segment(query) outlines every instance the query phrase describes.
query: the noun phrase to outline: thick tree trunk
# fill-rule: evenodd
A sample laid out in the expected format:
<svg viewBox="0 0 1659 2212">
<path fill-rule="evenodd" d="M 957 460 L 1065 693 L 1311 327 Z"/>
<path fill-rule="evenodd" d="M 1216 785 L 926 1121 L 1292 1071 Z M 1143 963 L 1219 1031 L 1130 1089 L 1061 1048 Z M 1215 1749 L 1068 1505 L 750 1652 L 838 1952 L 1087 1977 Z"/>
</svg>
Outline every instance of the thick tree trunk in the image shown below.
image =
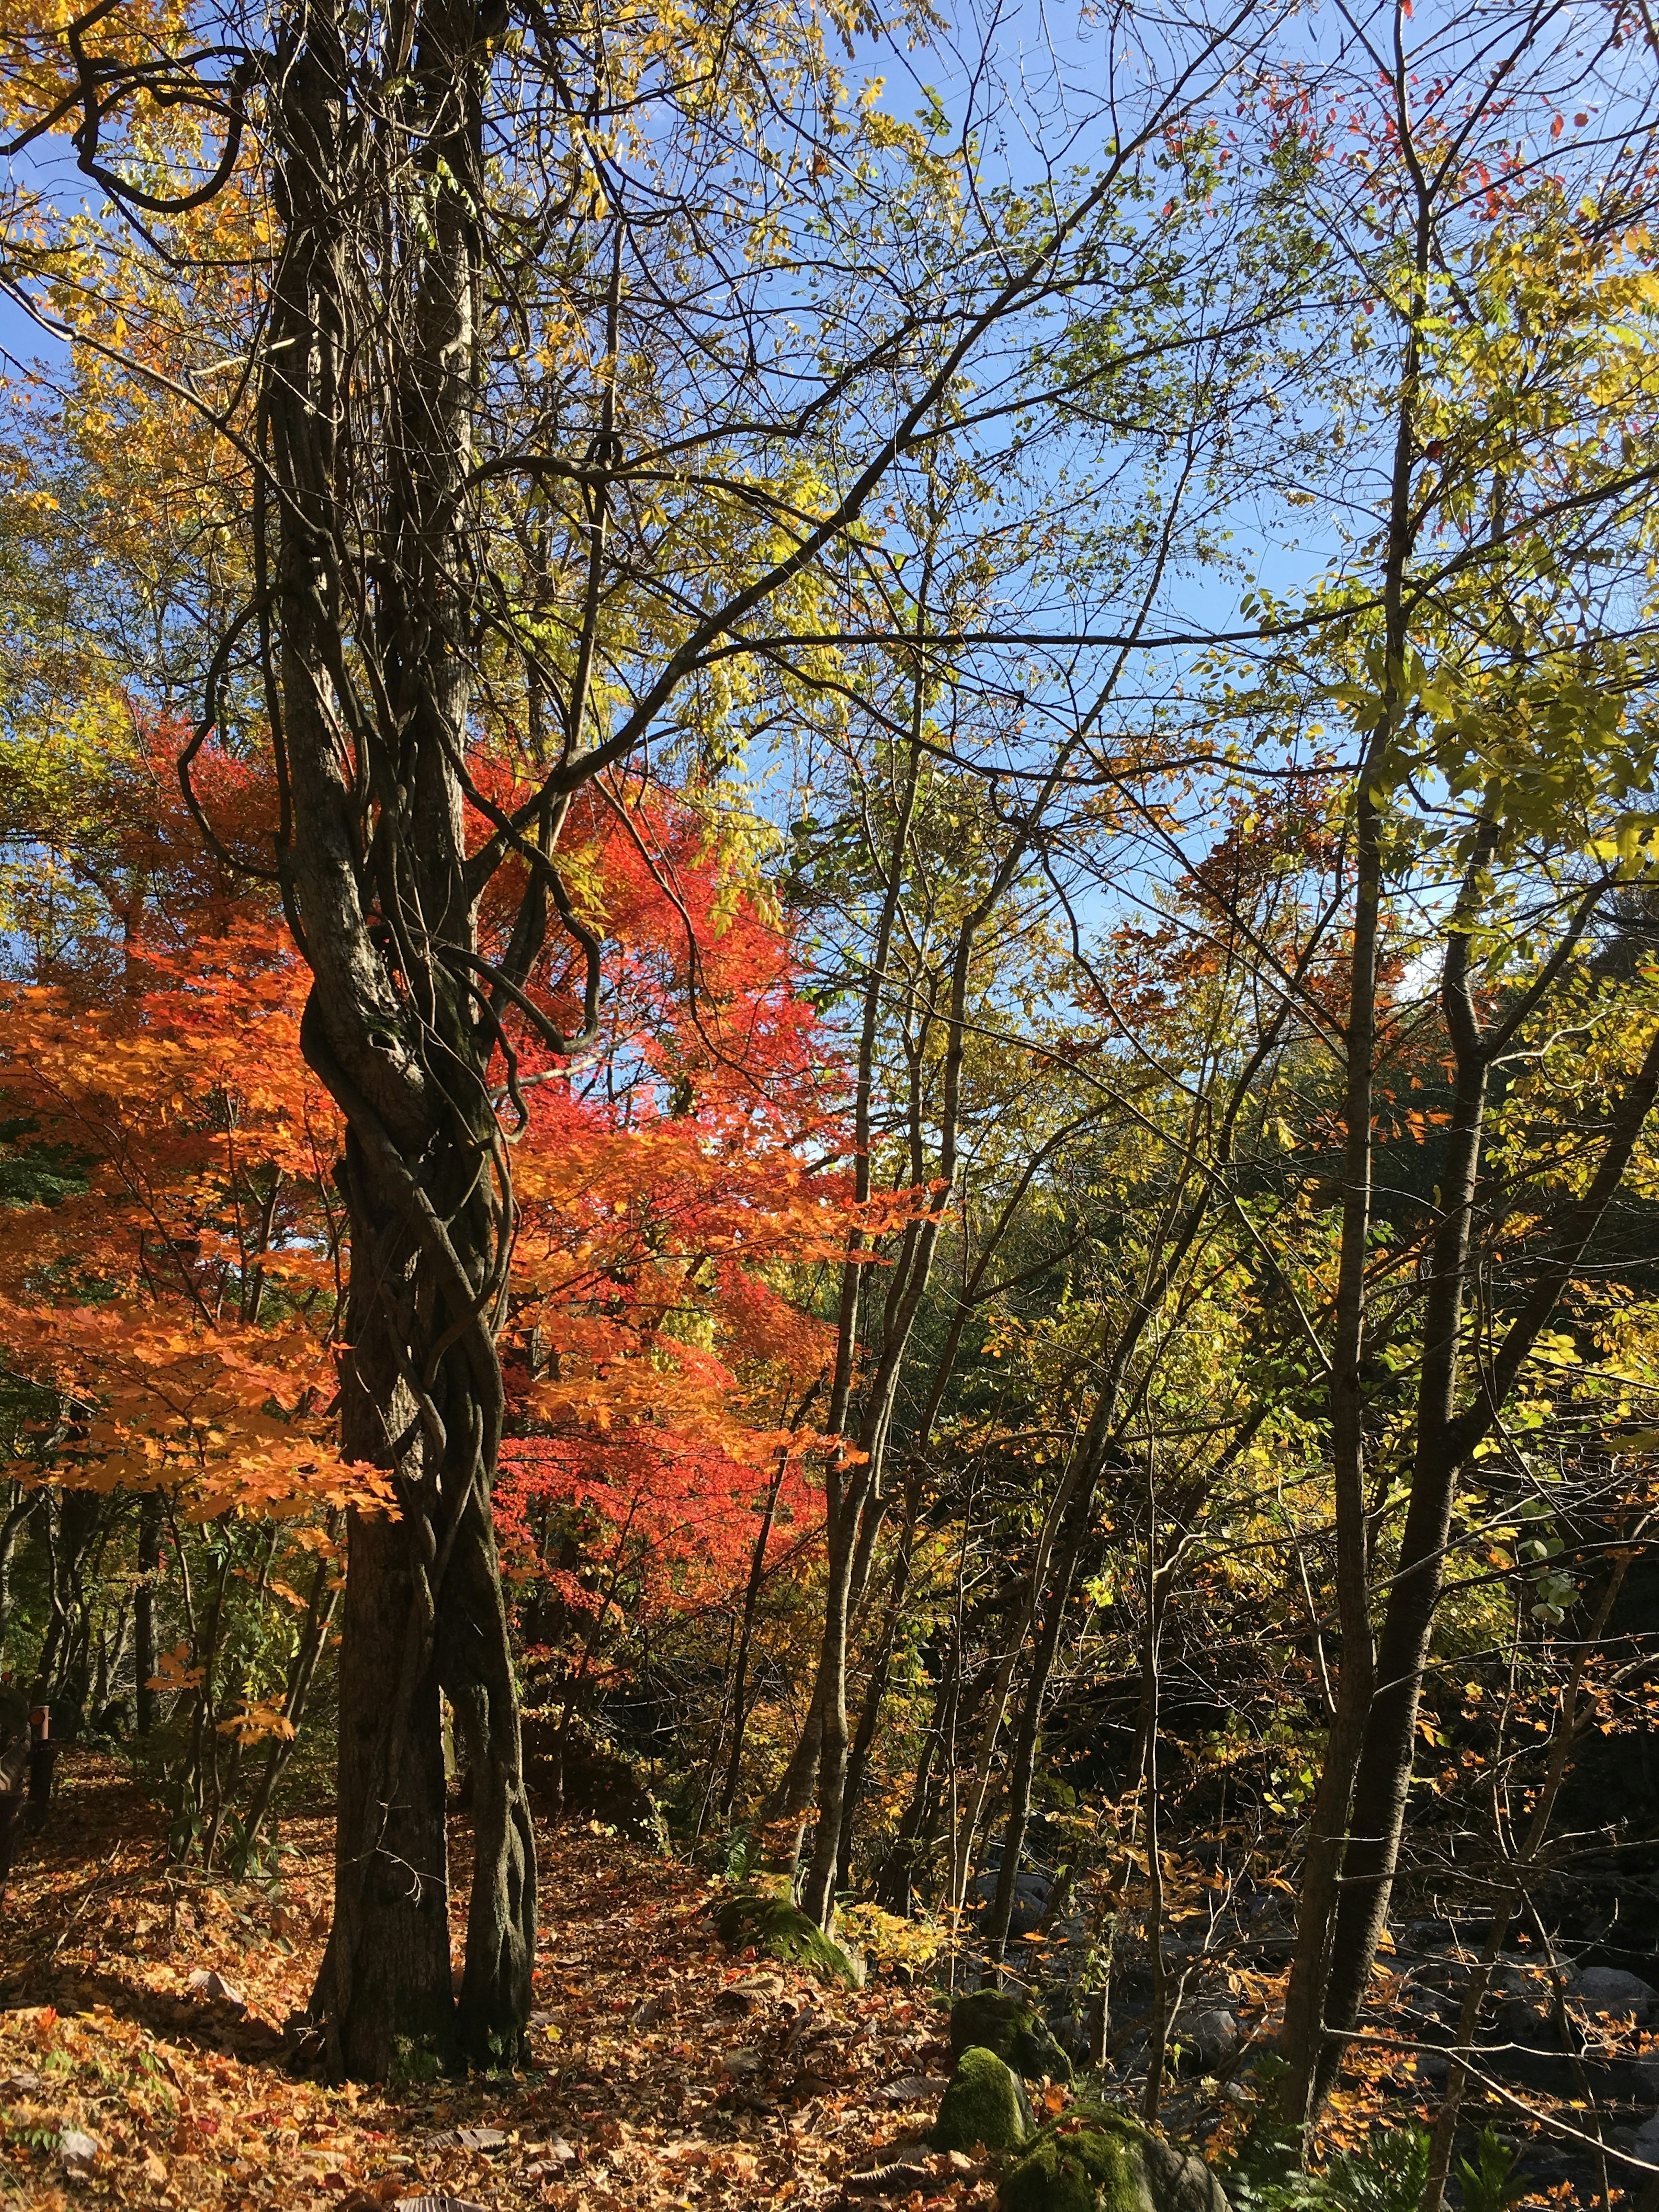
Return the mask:
<svg viewBox="0 0 1659 2212">
<path fill-rule="evenodd" d="M 511 1244 L 511 1179 L 489 1075 L 502 1018 L 477 978 L 505 974 L 479 959 L 463 788 L 469 703 L 463 504 L 476 394 L 483 89 L 491 29 L 476 0 L 432 0 L 405 15 L 370 130 L 356 112 L 362 76 L 346 48 L 353 21 L 337 0 L 322 0 L 301 17 L 272 108 L 283 248 L 273 289 L 260 533 L 277 548 L 273 596 L 280 645 L 270 704 L 289 827 L 281 856 L 289 921 L 313 975 L 301 1044 L 348 1125 L 340 1181 L 352 1228 L 341 1428 L 346 1457 L 386 1472 L 398 1499 L 396 1521 L 353 1514 L 343 1623 L 336 1925 L 314 1998 L 337 2072 L 383 2076 L 404 2043 L 484 2061 L 517 2058 L 527 2017 L 535 1923 L 534 1854 L 523 1784 L 515 1683 L 489 1508 L 505 1403 L 497 1343 Z M 459 2010 L 451 1997 L 440 1690 L 465 1732 L 473 1777 L 474 1875 Z M 541 877 L 507 958 L 519 994 L 544 941 Z"/>
<path fill-rule="evenodd" d="M 326 2024 L 330 2070 L 334 2076 L 385 2079 L 403 2057 L 423 2051 L 448 2064 L 456 2052 L 449 1930 L 445 1791 L 438 1674 L 431 1658 L 404 1680 L 421 1636 L 406 1532 L 386 1517 L 354 1513 L 349 1520 L 348 1579 L 343 1611 L 334 1923 L 311 2010 Z"/>
</svg>

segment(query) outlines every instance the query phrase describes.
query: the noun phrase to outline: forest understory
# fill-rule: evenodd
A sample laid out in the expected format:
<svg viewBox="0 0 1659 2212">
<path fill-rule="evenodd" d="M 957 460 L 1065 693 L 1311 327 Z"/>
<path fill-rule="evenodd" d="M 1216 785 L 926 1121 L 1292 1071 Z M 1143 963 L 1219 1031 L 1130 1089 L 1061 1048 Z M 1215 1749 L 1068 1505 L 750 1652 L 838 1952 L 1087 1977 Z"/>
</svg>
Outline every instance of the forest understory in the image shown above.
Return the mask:
<svg viewBox="0 0 1659 2212">
<path fill-rule="evenodd" d="M 241 1884 L 167 1864 L 166 1816 L 117 1761 L 89 1750 L 66 1760 L 49 1831 L 18 1866 L 0 1928 L 0 2201 L 23 2212 L 102 2203 L 136 2208 L 466 2208 L 811 2205 L 992 2206 L 1007 2158 L 933 2148 L 928 2137 L 951 2070 L 950 2003 L 981 1972 L 971 1942 L 927 1959 L 866 1954 L 865 1987 L 844 1991 L 719 1939 L 713 1916 L 734 1887 L 584 1820 L 539 1826 L 543 1907 L 529 2060 L 501 2074 L 330 2087 L 298 2031 L 328 1929 L 333 1832 L 325 1814 L 290 1822 L 278 1872 Z M 1479 2060 L 1487 2081 L 1464 2100 L 1465 2149 L 1489 2126 L 1521 2153 L 1506 2185 L 1510 2203 L 1649 2204 L 1635 2160 L 1655 2155 L 1637 2133 L 1659 2107 L 1659 2036 L 1596 2002 L 1597 1984 L 1558 1956 L 1555 1972 L 1522 1953 L 1498 1975 L 1500 2008 Z M 1169 1960 L 1179 1979 L 1174 2070 L 1159 2115 L 1167 2136 L 1204 2153 L 1248 2205 L 1250 2124 L 1264 2104 L 1257 2073 L 1279 2025 L 1291 1921 L 1279 1898 L 1217 1868 L 1210 1905 L 1178 1917 Z M 1340 2162 L 1389 2133 L 1431 2124 L 1446 2076 L 1444 2022 L 1473 1954 L 1450 1921 L 1407 1923 L 1335 2094 L 1325 2148 Z M 1033 2083 L 1039 2120 L 1096 2097 L 1138 2106 L 1145 2092 L 1144 1957 L 1123 1958 L 1109 2063 L 1093 2076 Z M 468 1870 L 468 1822 L 452 1814 L 454 1880 Z M 1538 2035 L 1562 1986 L 1564 2039 Z M 1054 1967 L 1027 1963 L 1030 1986 L 1054 1990 Z"/>
</svg>

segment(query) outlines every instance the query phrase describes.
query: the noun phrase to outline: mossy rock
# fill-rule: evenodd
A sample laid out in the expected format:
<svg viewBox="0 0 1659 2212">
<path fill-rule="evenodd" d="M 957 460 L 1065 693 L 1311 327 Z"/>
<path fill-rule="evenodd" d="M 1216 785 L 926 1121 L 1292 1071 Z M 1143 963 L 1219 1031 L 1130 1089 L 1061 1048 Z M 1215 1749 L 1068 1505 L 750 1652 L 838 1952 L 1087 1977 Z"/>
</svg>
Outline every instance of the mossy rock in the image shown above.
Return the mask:
<svg viewBox="0 0 1659 2212">
<path fill-rule="evenodd" d="M 787 1899 L 749 1893 L 732 1897 L 718 1907 L 715 1927 L 721 1941 L 730 1950 L 753 1948 L 761 1954 L 811 1974 L 826 1984 L 835 1983 L 854 1990 L 862 1986 L 862 1975 L 853 1960 Z"/>
<path fill-rule="evenodd" d="M 1067 2084 L 1073 2079 L 1071 2062 L 1040 2015 L 1024 1998 L 986 1988 L 957 2000 L 951 2011 L 950 2036 L 953 2058 L 974 2045 L 992 2051 L 1028 2081 L 1044 2078 Z"/>
<path fill-rule="evenodd" d="M 1015 2071 L 991 2050 L 969 2046 L 960 2054 L 951 2081 L 945 2092 L 930 2140 L 935 2150 L 971 2152 L 978 2144 L 992 2151 L 1011 2151 L 1023 2145 L 1031 2131 L 1032 2115 L 1024 2085 Z"/>
<path fill-rule="evenodd" d="M 1152 2136 L 1127 2113 L 1110 2107 L 1076 2105 L 1046 2126 L 1003 2178 L 997 2195 L 1000 2212 L 1229 2212 L 1228 2201 L 1215 2174 L 1204 2160 Z"/>
</svg>

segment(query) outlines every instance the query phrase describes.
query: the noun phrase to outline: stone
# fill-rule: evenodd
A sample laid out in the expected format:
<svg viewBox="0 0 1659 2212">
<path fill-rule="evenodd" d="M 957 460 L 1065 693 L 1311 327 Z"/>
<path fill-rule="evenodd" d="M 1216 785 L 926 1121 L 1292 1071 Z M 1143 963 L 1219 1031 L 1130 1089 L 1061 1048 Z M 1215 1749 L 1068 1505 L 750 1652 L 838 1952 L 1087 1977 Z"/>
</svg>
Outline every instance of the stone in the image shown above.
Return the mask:
<svg viewBox="0 0 1659 2212">
<path fill-rule="evenodd" d="M 1547 2008 L 1543 2003 L 1530 2003 L 1520 1996 L 1510 1997 L 1498 2007 L 1492 2029 L 1497 2043 L 1525 2051 L 1543 2051 L 1555 2048 L 1555 2029 Z"/>
<path fill-rule="evenodd" d="M 1032 2127 L 1030 2103 L 1019 2075 L 992 2050 L 972 2045 L 963 2051 L 943 2098 L 930 2141 L 936 2150 L 971 2152 L 978 2144 L 991 2151 L 1014 2150 L 1024 2142 Z"/>
<path fill-rule="evenodd" d="M 58 2160 L 67 2175 L 76 2176 L 91 2173 L 98 2158 L 99 2146 L 95 2138 L 83 2132 L 66 2130 L 60 2136 L 58 2148 Z"/>
<path fill-rule="evenodd" d="M 1034 1872 L 1023 1872 L 1017 1875 L 1008 1932 L 1011 1938 L 1018 1940 L 1034 1934 L 1038 1929 L 1053 1888 L 1048 1878 Z M 992 1869 L 979 1874 L 972 1887 L 978 1916 L 982 1918 L 990 1916 L 1000 1877 L 1000 1869 Z"/>
<path fill-rule="evenodd" d="M 1592 2013 L 1613 2015 L 1636 2014 L 1638 2019 L 1644 2018 L 1659 1994 L 1638 1976 L 1619 1968 L 1589 1967 L 1576 1976 L 1567 1984 L 1566 1995 Z"/>
<path fill-rule="evenodd" d="M 1228 2201 L 1216 2175 L 1200 2156 L 1182 2152 L 1150 2134 L 1127 2112 L 1111 2106 L 1077 2105 L 1048 2124 L 1004 2176 L 998 2192 L 999 2212 L 1229 2212 Z"/>
<path fill-rule="evenodd" d="M 787 1899 L 748 1893 L 736 1895 L 718 1906 L 715 1915 L 717 1933 L 728 1949 L 752 1948 L 762 1954 L 812 1975 L 825 1984 L 835 1983 L 852 1990 L 862 1987 L 861 1977 L 854 1960 Z"/>
<path fill-rule="evenodd" d="M 187 1977 L 186 1988 L 191 1995 L 204 2001 L 222 2002 L 238 2014 L 246 2011 L 246 2002 L 239 1991 L 216 1971 L 198 1967 Z"/>
<path fill-rule="evenodd" d="M 1042 2018 L 1027 2000 L 1012 1993 L 983 1989 L 956 2000 L 951 2013 L 950 2038 L 953 2059 L 972 2045 L 991 2050 L 1028 2081 L 1045 2078 L 1068 2084 L 1073 2076 L 1071 2062 Z"/>
<path fill-rule="evenodd" d="M 1237 2018 L 1224 2008 L 1211 2008 L 1179 2021 L 1176 2029 L 1176 2041 L 1188 2045 L 1206 2072 L 1214 2072 L 1237 2049 L 1241 2035 Z"/>
<path fill-rule="evenodd" d="M 764 2009 L 774 2009 L 785 1996 L 785 1986 L 781 1978 L 769 1974 L 751 1977 L 728 1986 L 716 1993 L 714 2002 L 716 2010 L 747 2017 Z"/>
</svg>

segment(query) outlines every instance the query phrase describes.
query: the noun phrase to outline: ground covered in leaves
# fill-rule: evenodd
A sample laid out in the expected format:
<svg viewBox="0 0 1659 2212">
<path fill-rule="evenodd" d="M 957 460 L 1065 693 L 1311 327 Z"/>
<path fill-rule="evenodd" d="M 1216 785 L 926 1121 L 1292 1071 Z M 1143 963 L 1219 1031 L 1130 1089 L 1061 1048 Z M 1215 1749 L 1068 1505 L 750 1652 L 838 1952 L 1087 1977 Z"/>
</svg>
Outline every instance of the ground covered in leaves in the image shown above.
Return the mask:
<svg viewBox="0 0 1659 2212">
<path fill-rule="evenodd" d="M 992 2185 L 973 2161 L 904 2147 L 933 2117 L 948 2059 L 943 2007 L 932 1991 L 878 1976 L 866 1991 L 849 1995 L 720 1948 L 708 1911 L 712 1893 L 695 1874 L 586 1828 L 542 1835 L 543 1914 L 532 2065 L 511 2075 L 375 2089 L 335 2088 L 290 2072 L 282 2024 L 306 2000 L 327 1928 L 330 1833 L 322 1820 L 285 1828 L 283 1879 L 274 1885 L 211 1885 L 164 1866 L 162 1817 L 113 1765 L 87 1756 L 65 1767 L 48 1832 L 21 1856 L 0 1923 L 0 2203 L 33 2212 L 103 2202 L 136 2208 L 332 2206 L 343 2212 L 446 2195 L 498 2212 L 529 2208 L 861 2204 L 855 2168 L 902 2160 L 917 2168 L 909 2205 L 988 2205 Z"/>
</svg>

